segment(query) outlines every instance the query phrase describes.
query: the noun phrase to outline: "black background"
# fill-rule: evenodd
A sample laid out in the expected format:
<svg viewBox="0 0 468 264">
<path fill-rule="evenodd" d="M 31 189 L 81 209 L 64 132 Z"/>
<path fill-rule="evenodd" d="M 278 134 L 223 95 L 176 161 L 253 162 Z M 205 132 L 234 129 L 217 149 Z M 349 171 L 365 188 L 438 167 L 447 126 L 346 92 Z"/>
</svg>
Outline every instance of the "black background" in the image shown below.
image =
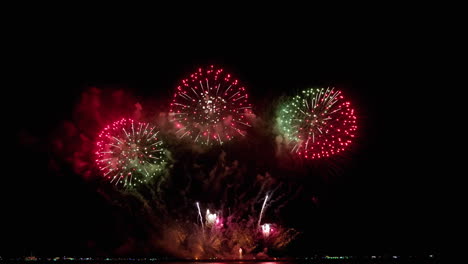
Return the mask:
<svg viewBox="0 0 468 264">
<path fill-rule="evenodd" d="M 54 129 L 64 120 L 71 119 L 73 108 L 83 91 L 92 86 L 123 87 L 142 97 L 150 96 L 169 97 L 178 80 L 198 66 L 214 64 L 227 68 L 248 86 L 254 104 L 264 105 L 270 100 L 312 86 L 335 86 L 343 88 L 356 107 L 360 124 L 358 150 L 342 176 L 327 187 L 327 200 L 310 215 L 291 220 L 305 232 L 290 250 L 293 255 L 306 255 L 313 252 L 348 254 L 409 254 L 438 251 L 436 215 L 440 206 L 436 185 L 440 177 L 427 128 L 430 118 L 426 112 L 426 56 L 411 30 L 400 32 L 390 26 L 376 25 L 375 29 L 362 30 L 362 25 L 343 24 L 329 28 L 305 21 L 292 24 L 265 21 L 258 24 L 226 27 L 222 24 L 190 23 L 171 29 L 158 26 L 144 30 L 138 26 L 121 30 L 125 25 L 118 24 L 83 30 L 67 27 L 50 30 L 50 25 L 29 25 L 28 30 L 17 33 L 9 55 L 13 81 L 6 90 L 4 113 L 7 119 L 2 130 L 13 131 L 13 136 L 5 139 L 8 146 L 13 145 L 4 162 L 1 205 L 2 217 L 0 255 L 42 254 L 47 255 L 92 255 L 98 253 L 89 249 L 89 238 L 93 232 L 104 232 L 93 219 L 106 216 L 105 206 L 79 176 L 59 177 L 50 170 L 48 142 Z M 312 220 L 315 225 L 307 227 Z"/>
</svg>

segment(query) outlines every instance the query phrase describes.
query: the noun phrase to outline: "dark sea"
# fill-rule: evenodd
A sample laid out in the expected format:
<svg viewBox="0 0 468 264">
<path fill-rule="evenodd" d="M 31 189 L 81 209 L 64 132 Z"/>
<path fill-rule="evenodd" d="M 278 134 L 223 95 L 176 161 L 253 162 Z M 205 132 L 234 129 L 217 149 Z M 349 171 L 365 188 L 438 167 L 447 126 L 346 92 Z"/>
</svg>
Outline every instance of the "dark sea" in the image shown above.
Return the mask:
<svg viewBox="0 0 468 264">
<path fill-rule="evenodd" d="M 425 257 L 413 258 L 408 257 L 404 258 L 361 258 L 339 259 L 324 259 L 324 258 L 308 260 L 307 259 L 293 260 L 255 261 L 256 260 L 240 261 L 192 261 L 188 260 L 180 261 L 162 261 L 158 260 L 154 261 L 133 261 L 129 260 L 123 261 L 117 260 L 107 261 L 103 260 L 83 261 L 78 260 L 70 261 L 62 261 L 40 260 L 35 261 L 13 260 L 1 260 L 0 263 L 9 263 L 13 264 L 17 263 L 40 264 L 66 264 L 64 263 L 73 264 L 148 264 L 155 264 L 159 263 L 164 264 L 250 264 L 248 263 L 257 264 L 330 264 L 334 263 L 339 264 L 345 264 L 347 263 L 354 264 L 425 264 L 440 263 L 439 259 L 434 257 Z"/>
</svg>

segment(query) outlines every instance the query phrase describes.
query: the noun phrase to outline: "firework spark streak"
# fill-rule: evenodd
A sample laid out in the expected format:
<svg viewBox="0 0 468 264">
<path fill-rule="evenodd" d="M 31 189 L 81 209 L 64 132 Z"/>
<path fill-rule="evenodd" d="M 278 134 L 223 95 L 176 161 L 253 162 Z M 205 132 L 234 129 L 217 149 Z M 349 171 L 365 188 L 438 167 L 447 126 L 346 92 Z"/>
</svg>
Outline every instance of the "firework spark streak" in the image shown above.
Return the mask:
<svg viewBox="0 0 468 264">
<path fill-rule="evenodd" d="M 165 160 L 165 151 L 161 147 L 163 142 L 157 137 L 158 131 L 147 123 L 136 122 L 130 119 L 124 118 L 109 125 L 104 128 L 99 135 L 97 144 L 96 159 L 96 163 L 103 176 L 113 184 L 128 187 L 134 187 L 139 183 L 144 183 L 159 173 L 164 168 Z"/>
<path fill-rule="evenodd" d="M 295 153 L 308 159 L 314 159 L 328 157 L 344 151 L 351 143 L 357 129 L 356 122 L 356 116 L 353 109 L 348 101 L 345 101 L 341 91 L 335 91 L 334 88 L 316 88 L 304 90 L 301 94 L 297 95 L 287 102 L 280 108 L 278 116 L 278 127 L 280 131 L 291 144 L 291 152 Z"/>
<path fill-rule="evenodd" d="M 261 226 L 258 226 L 260 208 L 259 204 L 263 205 L 263 215 L 268 213 L 270 207 L 281 205 L 289 198 L 289 191 L 285 188 L 280 192 L 286 196 L 275 197 L 273 194 L 281 189 L 275 186 L 276 182 L 270 176 L 263 179 L 259 178 L 251 179 L 253 184 L 244 185 L 248 189 L 238 189 L 231 197 L 229 190 L 220 186 L 219 190 L 223 192 L 222 198 L 208 206 L 197 200 L 192 200 L 189 192 L 186 201 L 177 201 L 170 205 L 162 204 L 174 199 L 172 193 L 161 192 L 161 196 L 155 196 L 151 193 L 129 192 L 140 203 L 132 203 L 129 212 L 142 211 L 148 218 L 149 229 L 145 229 L 151 234 L 144 243 L 155 247 L 169 255 L 180 258 L 205 259 L 215 258 L 234 259 L 239 257 L 239 250 L 242 250 L 242 259 L 262 259 L 267 258 L 269 253 L 276 254 L 287 246 L 299 233 L 295 230 L 271 222 L 267 223 L 260 222 Z M 226 172 L 214 169 L 216 177 L 209 180 L 211 186 L 215 178 L 224 177 Z M 221 162 L 215 168 L 226 166 L 225 162 Z M 265 188 L 270 188 L 269 192 L 265 194 Z M 140 229 L 140 222 L 134 227 Z M 192 181 L 186 183 L 191 186 Z M 205 217 L 202 213 L 202 206 L 204 211 Z M 264 201 L 260 201 L 263 196 Z M 239 167 L 237 170 L 242 171 Z"/>
<path fill-rule="evenodd" d="M 177 88 L 170 106 L 170 119 L 174 124 L 177 130 L 176 135 L 180 138 L 189 138 L 198 144 L 209 145 L 222 144 L 227 141 L 231 140 L 239 135 L 243 136 L 247 135 L 245 129 L 251 126 L 246 117 L 252 113 L 252 106 L 248 100 L 248 95 L 244 87 L 239 84 L 238 80 L 233 77 L 222 69 L 218 69 L 212 66 L 207 69 L 200 68 L 197 72 L 191 74 L 189 78 L 183 79 L 181 84 Z"/>
<path fill-rule="evenodd" d="M 254 259 L 255 256 L 264 257 L 268 248 L 275 250 L 283 248 L 292 241 L 298 233 L 293 229 L 282 227 L 278 225 L 267 223 L 257 226 L 253 216 L 241 216 L 236 213 L 221 219 L 218 213 L 212 214 L 208 208 L 205 217 L 206 224 L 200 228 L 194 228 L 199 223 L 194 223 L 187 225 L 183 225 L 171 223 L 165 230 L 172 234 L 178 234 L 173 239 L 182 249 L 189 249 L 190 255 L 185 257 L 200 258 L 210 258 L 214 257 L 223 258 L 244 257 L 244 252 L 249 259 Z M 199 217 L 202 224 L 201 210 L 198 202 L 196 202 Z M 238 252 L 237 257 L 231 254 Z M 177 223 L 182 223 L 185 221 L 180 221 Z M 174 228 L 176 228 L 172 231 L 168 231 Z"/>
<path fill-rule="evenodd" d="M 203 229 L 204 227 L 203 220 L 199 204 L 197 201 L 196 204 L 198 211 L 200 219 L 200 222 Z"/>
<path fill-rule="evenodd" d="M 261 220 L 263 215 L 264 209 L 265 206 L 268 198 L 268 195 L 266 195 L 264 202 L 262 206 L 261 212 L 260 213 L 258 222 L 257 226 L 260 226 Z"/>
</svg>

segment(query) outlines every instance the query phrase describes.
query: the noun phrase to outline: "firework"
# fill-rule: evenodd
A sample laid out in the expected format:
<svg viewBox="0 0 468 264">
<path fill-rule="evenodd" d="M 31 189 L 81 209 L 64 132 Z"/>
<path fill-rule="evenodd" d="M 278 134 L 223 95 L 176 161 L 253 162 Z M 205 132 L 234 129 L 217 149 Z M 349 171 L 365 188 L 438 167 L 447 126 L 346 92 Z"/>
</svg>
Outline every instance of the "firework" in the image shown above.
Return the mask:
<svg viewBox="0 0 468 264">
<path fill-rule="evenodd" d="M 109 125 L 103 129 L 99 136 L 97 144 L 96 161 L 98 167 L 104 177 L 114 184 L 126 187 L 133 187 L 140 183 L 144 183 L 159 173 L 164 168 L 165 160 L 165 151 L 161 148 L 162 142 L 157 136 L 158 132 L 154 127 L 147 123 L 136 122 L 130 119 L 124 118 Z"/>
<path fill-rule="evenodd" d="M 262 232 L 265 237 L 267 237 L 271 234 L 270 233 L 272 230 L 270 226 L 270 224 L 264 224 L 260 227 L 262 228 Z"/>
<path fill-rule="evenodd" d="M 344 99 L 342 92 L 334 89 L 312 88 L 304 91 L 287 102 L 279 109 L 278 120 L 278 126 L 280 131 L 291 144 L 291 152 L 295 153 L 308 159 L 314 159 L 328 157 L 344 151 L 352 142 L 357 128 L 356 123 L 356 116 L 350 103 Z"/>
<path fill-rule="evenodd" d="M 252 125 L 247 119 L 248 115 L 252 113 L 252 106 L 249 102 L 247 93 L 245 88 L 239 84 L 238 80 L 233 77 L 222 69 L 218 69 L 212 66 L 207 69 L 200 68 L 187 79 L 183 79 L 181 84 L 177 88 L 170 106 L 170 118 L 176 128 L 176 135 L 180 138 L 189 138 L 198 143 L 206 145 L 222 144 L 236 137 L 246 135 L 246 129 Z"/>
<path fill-rule="evenodd" d="M 208 226 L 213 226 L 215 224 L 219 224 L 220 221 L 218 215 L 215 213 L 211 214 L 209 209 L 207 209 L 206 216 L 207 227 Z"/>
<path fill-rule="evenodd" d="M 268 197 L 268 195 L 266 195 L 266 196 L 263 203 L 259 218 L 257 226 L 260 226 L 261 221 L 263 214 L 264 210 Z"/>
<path fill-rule="evenodd" d="M 198 211 L 199 216 L 202 228 L 204 228 L 203 221 L 203 220 L 200 207 L 198 202 L 196 202 L 196 204 Z"/>
<path fill-rule="evenodd" d="M 206 211 L 205 223 L 204 227 L 199 202 L 194 203 L 197 208 L 199 217 L 202 224 L 201 228 L 194 228 L 199 224 L 191 221 L 170 221 L 168 225 L 164 229 L 170 237 L 165 239 L 163 243 L 168 243 L 167 239 L 174 243 L 171 249 L 183 248 L 183 254 L 190 253 L 184 257 L 203 258 L 235 258 L 235 257 L 252 259 L 257 257 L 266 256 L 267 249 L 278 250 L 283 248 L 291 242 L 298 234 L 294 229 L 282 227 L 278 225 L 267 223 L 258 226 L 256 217 L 249 214 L 246 218 L 237 213 L 229 214 L 221 220 L 220 215 L 221 211 L 213 213 L 208 208 Z M 265 197 L 264 206 L 267 200 L 271 197 Z"/>
</svg>

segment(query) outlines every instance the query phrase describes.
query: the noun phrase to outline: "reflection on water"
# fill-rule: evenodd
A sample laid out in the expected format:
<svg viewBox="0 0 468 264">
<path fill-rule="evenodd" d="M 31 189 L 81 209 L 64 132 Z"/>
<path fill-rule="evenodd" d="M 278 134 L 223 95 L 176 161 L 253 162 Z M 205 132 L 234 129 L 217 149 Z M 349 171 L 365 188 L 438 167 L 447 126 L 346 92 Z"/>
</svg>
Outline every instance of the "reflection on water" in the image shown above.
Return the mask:
<svg viewBox="0 0 468 264">
<path fill-rule="evenodd" d="M 439 263 L 439 258 L 432 254 L 431 255 L 415 256 L 363 256 L 359 257 L 355 256 L 319 256 L 296 259 L 292 259 L 260 260 L 225 260 L 221 261 L 211 260 L 184 260 L 180 261 L 164 260 L 160 258 L 103 258 L 99 259 L 85 258 L 41 258 L 35 257 L 4 259 L 0 259 L 0 263 L 19 264 L 25 263 L 32 264 L 250 264 L 248 263 L 257 264 L 326 264 L 330 263 L 337 264 L 423 264 L 432 264 Z"/>
<path fill-rule="evenodd" d="M 439 263 L 435 259 L 423 258 L 415 259 L 345 259 L 326 259 L 304 260 L 295 260 L 273 261 L 256 261 L 252 260 L 242 261 L 212 261 L 214 262 L 206 261 L 160 261 L 63 261 L 65 262 L 59 261 L 15 261 L 11 263 L 46 264 L 66 264 L 64 263 L 73 264 L 151 264 L 215 264 L 250 264 L 248 263 L 257 264 L 329 264 L 327 263 L 334 264 L 419 264 L 423 263 L 426 264 Z M 0 261 L 0 263 L 7 263 L 4 261 Z"/>
</svg>

